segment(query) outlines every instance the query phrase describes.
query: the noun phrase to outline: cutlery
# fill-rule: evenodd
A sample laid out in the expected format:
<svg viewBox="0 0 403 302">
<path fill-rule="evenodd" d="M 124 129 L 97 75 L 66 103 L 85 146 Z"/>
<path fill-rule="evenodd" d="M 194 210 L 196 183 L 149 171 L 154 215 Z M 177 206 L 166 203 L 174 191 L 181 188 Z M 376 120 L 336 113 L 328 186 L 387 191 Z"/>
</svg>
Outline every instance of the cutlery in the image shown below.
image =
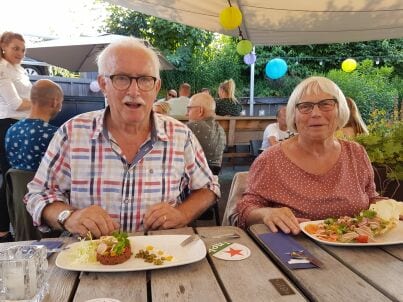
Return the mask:
<svg viewBox="0 0 403 302">
<path fill-rule="evenodd" d="M 236 233 L 228 233 L 224 234 L 210 236 L 200 235 L 201 238 L 210 239 L 235 239 L 240 238 L 240 235 Z"/>
<path fill-rule="evenodd" d="M 180 245 L 183 247 L 189 244 L 194 241 L 198 240 L 201 238 L 196 234 L 194 234 L 190 236 L 181 242 Z"/>
<path fill-rule="evenodd" d="M 66 250 L 67 250 L 71 247 L 67 246 L 65 247 L 59 248 L 47 249 L 47 253 L 51 253 L 60 252 Z"/>
<path fill-rule="evenodd" d="M 323 262 L 320 261 L 320 260 L 315 257 L 305 254 L 303 250 L 299 250 L 301 251 L 292 251 L 290 254 L 290 256 L 294 259 L 303 259 L 307 260 L 314 265 L 318 267 L 322 267 L 323 266 Z"/>
</svg>

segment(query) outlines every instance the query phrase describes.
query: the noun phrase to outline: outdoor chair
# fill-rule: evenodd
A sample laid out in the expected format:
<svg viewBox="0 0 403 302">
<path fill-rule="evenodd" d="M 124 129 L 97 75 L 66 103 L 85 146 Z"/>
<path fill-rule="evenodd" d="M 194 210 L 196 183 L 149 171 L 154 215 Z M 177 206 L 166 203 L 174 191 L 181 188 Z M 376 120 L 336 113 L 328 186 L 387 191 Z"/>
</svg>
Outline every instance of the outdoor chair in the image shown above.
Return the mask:
<svg viewBox="0 0 403 302">
<path fill-rule="evenodd" d="M 250 140 L 250 152 L 252 157 L 255 158 L 260 154 L 260 149 L 262 144 L 262 140 Z"/>
<path fill-rule="evenodd" d="M 196 219 L 199 220 L 210 220 L 214 217 L 216 225 L 219 226 L 220 226 L 219 210 L 218 201 L 216 202 L 202 214 Z M 209 166 L 210 170 L 212 171 L 214 175 L 218 176 L 221 170 L 221 167 L 219 166 Z"/>
<path fill-rule="evenodd" d="M 233 225 L 237 225 L 238 219 L 238 215 L 236 212 L 236 206 L 246 188 L 248 171 L 238 172 L 234 175 L 229 193 L 225 211 L 223 216 L 222 225 L 224 226 Z"/>
<path fill-rule="evenodd" d="M 10 221 L 15 233 L 15 241 L 32 240 L 40 240 L 42 237 L 41 232 L 34 227 L 31 215 L 27 211 L 22 199 L 27 192 L 27 185 L 33 178 L 36 172 L 14 169 L 9 169 L 6 174 L 5 177 L 7 192 L 7 201 Z"/>
</svg>

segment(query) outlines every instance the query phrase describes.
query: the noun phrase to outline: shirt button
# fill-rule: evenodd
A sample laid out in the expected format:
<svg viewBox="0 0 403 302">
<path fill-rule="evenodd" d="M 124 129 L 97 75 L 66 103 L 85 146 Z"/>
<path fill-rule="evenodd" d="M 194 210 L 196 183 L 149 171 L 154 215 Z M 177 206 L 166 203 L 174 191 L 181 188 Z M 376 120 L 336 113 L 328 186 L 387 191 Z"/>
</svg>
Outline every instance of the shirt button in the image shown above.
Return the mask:
<svg viewBox="0 0 403 302">
<path fill-rule="evenodd" d="M 124 203 L 126 204 L 129 203 L 129 199 L 124 199 Z"/>
</svg>

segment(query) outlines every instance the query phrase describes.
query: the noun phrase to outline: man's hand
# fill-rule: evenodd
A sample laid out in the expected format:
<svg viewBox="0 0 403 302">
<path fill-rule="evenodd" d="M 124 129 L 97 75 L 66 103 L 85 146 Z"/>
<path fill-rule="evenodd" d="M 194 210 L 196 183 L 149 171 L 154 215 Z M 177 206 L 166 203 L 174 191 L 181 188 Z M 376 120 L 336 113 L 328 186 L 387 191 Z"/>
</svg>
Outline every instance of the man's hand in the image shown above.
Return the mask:
<svg viewBox="0 0 403 302">
<path fill-rule="evenodd" d="M 179 209 L 173 206 L 169 203 L 161 203 L 152 206 L 147 210 L 144 216 L 143 221 L 144 228 L 147 230 L 165 229 L 185 227 L 188 223 L 188 219 L 184 213 Z"/>
<path fill-rule="evenodd" d="M 110 235 L 114 231 L 119 230 L 119 224 L 114 221 L 104 209 L 96 205 L 92 205 L 92 206 L 74 211 L 69 218 L 65 222 L 64 226 L 69 232 L 77 234 L 84 237 L 90 232 L 95 238 L 99 238 L 101 236 Z"/>
</svg>

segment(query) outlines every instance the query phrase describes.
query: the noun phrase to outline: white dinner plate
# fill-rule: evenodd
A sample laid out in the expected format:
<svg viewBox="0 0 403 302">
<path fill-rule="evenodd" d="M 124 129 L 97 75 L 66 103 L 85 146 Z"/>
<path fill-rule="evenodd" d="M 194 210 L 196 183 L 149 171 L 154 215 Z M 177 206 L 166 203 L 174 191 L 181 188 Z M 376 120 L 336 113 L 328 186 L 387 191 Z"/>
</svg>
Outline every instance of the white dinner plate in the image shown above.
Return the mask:
<svg viewBox="0 0 403 302">
<path fill-rule="evenodd" d="M 125 262 L 117 265 L 103 265 L 99 262 L 91 263 L 80 263 L 76 261 L 74 251 L 77 250 L 82 242 L 77 242 L 69 245 L 69 249 L 64 250 L 60 252 L 56 259 L 56 265 L 60 268 L 75 271 L 98 272 L 117 272 L 132 271 L 151 270 L 184 265 L 202 260 L 206 255 L 206 248 L 204 242 L 199 239 L 183 247 L 179 244 L 190 235 L 150 235 L 148 236 L 134 236 L 128 237 L 131 243 L 132 257 Z M 146 246 L 154 246 L 154 251 L 162 250 L 165 255 L 173 256 L 172 261 L 166 261 L 161 265 L 156 265 L 152 263 L 146 263 L 143 259 L 135 258 L 134 255 L 141 249 L 145 250 Z"/>
<path fill-rule="evenodd" d="M 318 224 L 323 222 L 325 220 L 318 220 L 316 221 L 309 221 L 300 223 L 300 227 L 303 232 L 308 236 L 318 242 L 329 245 L 342 246 L 373 246 L 392 245 L 403 244 L 403 221 L 399 221 L 396 227 L 395 227 L 389 231 L 382 235 L 375 237 L 375 242 L 361 243 L 354 243 L 332 242 L 323 240 L 318 238 L 314 235 L 310 234 L 304 229 L 307 224 Z"/>
</svg>

